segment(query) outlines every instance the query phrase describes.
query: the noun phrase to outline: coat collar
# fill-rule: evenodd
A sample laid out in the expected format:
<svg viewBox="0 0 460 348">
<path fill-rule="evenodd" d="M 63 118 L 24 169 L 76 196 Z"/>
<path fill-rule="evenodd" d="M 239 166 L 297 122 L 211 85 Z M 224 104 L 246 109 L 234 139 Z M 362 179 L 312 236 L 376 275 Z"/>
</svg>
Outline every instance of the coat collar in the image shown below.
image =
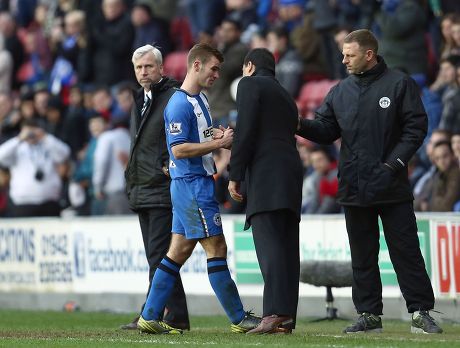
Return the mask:
<svg viewBox="0 0 460 348">
<path fill-rule="evenodd" d="M 387 66 L 382 56 L 377 56 L 377 63 L 375 66 L 368 70 L 360 74 L 354 74 L 353 76 L 356 82 L 361 85 L 368 85 L 378 78 L 387 70 Z"/>
</svg>

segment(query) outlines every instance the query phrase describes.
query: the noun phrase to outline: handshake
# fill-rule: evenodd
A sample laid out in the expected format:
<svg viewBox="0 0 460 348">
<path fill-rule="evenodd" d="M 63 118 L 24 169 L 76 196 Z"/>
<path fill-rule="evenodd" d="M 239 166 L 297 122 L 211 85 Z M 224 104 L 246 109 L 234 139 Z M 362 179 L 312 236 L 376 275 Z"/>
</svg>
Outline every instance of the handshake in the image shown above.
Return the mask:
<svg viewBox="0 0 460 348">
<path fill-rule="evenodd" d="M 224 128 L 223 126 L 219 126 L 219 128 L 214 128 L 213 131 L 213 137 L 212 135 L 213 140 L 221 142 L 220 143 L 219 149 L 220 148 L 231 149 L 232 144 L 233 140 L 234 132 L 230 127 Z"/>
</svg>

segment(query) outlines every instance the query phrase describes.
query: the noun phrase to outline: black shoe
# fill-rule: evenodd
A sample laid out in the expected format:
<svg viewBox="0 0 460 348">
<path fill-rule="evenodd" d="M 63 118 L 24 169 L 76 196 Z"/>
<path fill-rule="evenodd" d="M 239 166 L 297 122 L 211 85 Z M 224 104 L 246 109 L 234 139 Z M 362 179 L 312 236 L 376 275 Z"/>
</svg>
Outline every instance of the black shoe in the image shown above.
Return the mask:
<svg viewBox="0 0 460 348">
<path fill-rule="evenodd" d="M 344 329 L 343 332 L 348 334 L 351 333 L 380 333 L 383 331 L 381 318 L 378 316 L 367 312 L 361 314 L 357 321 L 352 325 Z"/>
<path fill-rule="evenodd" d="M 119 328 L 123 330 L 137 330 L 137 326 L 139 318 L 139 316 L 138 316 L 134 318 L 133 321 L 127 324 L 121 325 Z"/>
<path fill-rule="evenodd" d="M 437 324 L 433 318 L 429 315 L 429 311 L 425 311 L 421 310 L 418 315 L 412 317 L 411 333 L 439 334 L 443 332 L 443 330 Z"/>
</svg>

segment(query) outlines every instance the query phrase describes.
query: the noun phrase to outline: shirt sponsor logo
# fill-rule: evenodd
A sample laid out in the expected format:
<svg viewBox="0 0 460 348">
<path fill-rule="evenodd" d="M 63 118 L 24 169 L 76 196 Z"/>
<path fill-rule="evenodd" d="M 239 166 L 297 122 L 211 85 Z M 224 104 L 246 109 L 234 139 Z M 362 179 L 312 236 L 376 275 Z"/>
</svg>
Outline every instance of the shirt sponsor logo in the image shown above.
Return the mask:
<svg viewBox="0 0 460 348">
<path fill-rule="evenodd" d="M 380 107 L 385 109 L 389 107 L 391 103 L 390 99 L 387 97 L 382 97 L 381 99 L 380 97 L 379 103 Z"/>
<path fill-rule="evenodd" d="M 170 134 L 175 135 L 182 134 L 181 123 L 170 123 L 169 130 Z"/>
</svg>

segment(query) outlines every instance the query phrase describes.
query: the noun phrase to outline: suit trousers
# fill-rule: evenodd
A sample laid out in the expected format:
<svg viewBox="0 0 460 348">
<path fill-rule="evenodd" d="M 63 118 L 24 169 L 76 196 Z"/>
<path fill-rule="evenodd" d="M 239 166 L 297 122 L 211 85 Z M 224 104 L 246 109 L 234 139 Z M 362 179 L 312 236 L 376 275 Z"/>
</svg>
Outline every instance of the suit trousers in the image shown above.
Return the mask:
<svg viewBox="0 0 460 348">
<path fill-rule="evenodd" d="M 140 210 L 139 209 L 138 213 L 146 255 L 149 266 L 149 286 L 147 294 L 149 293 L 153 277 L 157 267 L 168 251 L 171 239 L 172 214 L 172 210 L 168 208 L 149 208 Z M 184 290 L 181 279 L 179 274 L 171 295 L 166 304 L 164 320 L 174 323 L 189 323 L 188 310 Z"/>
<path fill-rule="evenodd" d="M 412 202 L 403 202 L 403 203 L 379 205 L 370 207 L 356 207 L 348 206 L 344 207 L 347 229 L 351 251 L 353 274 L 352 297 L 358 313 L 368 312 L 377 315 L 383 314 L 382 287 L 378 262 L 380 231 L 379 233 L 378 217 L 381 218 L 386 242 L 392 263 L 396 273 L 399 285 L 409 313 L 419 310 L 429 310 L 434 308 L 434 294 L 421 252 L 417 232 L 416 220 Z"/>
<path fill-rule="evenodd" d="M 290 210 L 285 209 L 258 213 L 250 218 L 257 257 L 264 281 L 263 304 L 263 317 L 275 314 L 281 316 L 289 316 L 295 320 L 297 311 L 299 288 L 300 260 L 299 243 L 299 221 L 295 214 Z"/>
</svg>

